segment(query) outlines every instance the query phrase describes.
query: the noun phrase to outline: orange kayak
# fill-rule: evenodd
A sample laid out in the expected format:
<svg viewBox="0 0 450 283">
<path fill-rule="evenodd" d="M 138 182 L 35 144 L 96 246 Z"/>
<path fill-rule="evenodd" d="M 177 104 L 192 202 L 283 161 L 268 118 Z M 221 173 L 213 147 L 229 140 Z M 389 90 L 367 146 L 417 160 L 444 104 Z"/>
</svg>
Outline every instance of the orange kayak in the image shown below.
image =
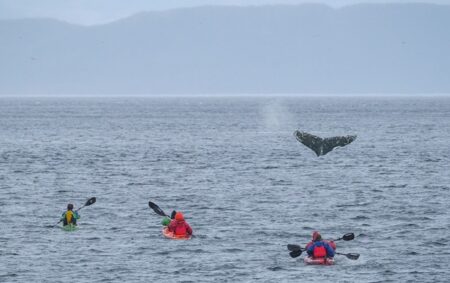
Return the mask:
<svg viewBox="0 0 450 283">
<path fill-rule="evenodd" d="M 187 240 L 191 239 L 192 235 L 176 235 L 172 232 L 166 227 L 164 227 L 162 231 L 164 237 L 175 240 Z"/>
</svg>

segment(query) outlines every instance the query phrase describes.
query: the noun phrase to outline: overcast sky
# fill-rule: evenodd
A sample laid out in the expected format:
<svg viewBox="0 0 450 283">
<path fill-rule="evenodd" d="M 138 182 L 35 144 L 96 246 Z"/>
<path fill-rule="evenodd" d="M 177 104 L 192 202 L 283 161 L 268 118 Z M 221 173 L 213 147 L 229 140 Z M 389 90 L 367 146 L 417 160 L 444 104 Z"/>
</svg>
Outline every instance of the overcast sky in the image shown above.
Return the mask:
<svg viewBox="0 0 450 283">
<path fill-rule="evenodd" d="M 339 7 L 359 3 L 390 3 L 394 2 L 399 3 L 406 3 L 415 2 L 445 4 L 450 5 L 450 0 L 360 0 L 126 0 L 128 1 L 120 0 L 0 0 L 0 19 L 47 17 L 84 25 L 90 25 L 109 22 L 121 18 L 143 11 L 155 11 L 186 7 L 209 5 L 256 5 L 279 4 L 323 3 L 335 7 Z"/>
</svg>

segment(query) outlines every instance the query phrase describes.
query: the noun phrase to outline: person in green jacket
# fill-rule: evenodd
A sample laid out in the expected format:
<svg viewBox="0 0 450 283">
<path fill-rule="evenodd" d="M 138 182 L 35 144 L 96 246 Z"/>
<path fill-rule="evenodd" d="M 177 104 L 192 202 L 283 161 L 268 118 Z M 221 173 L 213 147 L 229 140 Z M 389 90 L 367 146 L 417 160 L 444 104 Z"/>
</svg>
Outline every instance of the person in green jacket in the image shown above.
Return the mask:
<svg viewBox="0 0 450 283">
<path fill-rule="evenodd" d="M 67 211 L 63 213 L 61 217 L 61 221 L 63 222 L 63 226 L 70 225 L 77 225 L 77 220 L 80 219 L 80 216 L 77 211 L 73 211 L 73 204 L 71 204 L 69 203 L 67 207 Z"/>
</svg>

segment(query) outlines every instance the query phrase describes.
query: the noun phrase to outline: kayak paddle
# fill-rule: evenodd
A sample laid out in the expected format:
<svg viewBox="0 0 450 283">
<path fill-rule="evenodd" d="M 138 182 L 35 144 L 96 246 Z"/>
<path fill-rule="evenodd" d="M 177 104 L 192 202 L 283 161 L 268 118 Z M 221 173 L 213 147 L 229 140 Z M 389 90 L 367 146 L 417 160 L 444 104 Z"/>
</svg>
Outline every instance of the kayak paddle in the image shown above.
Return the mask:
<svg viewBox="0 0 450 283">
<path fill-rule="evenodd" d="M 337 241 L 341 240 L 348 241 L 353 240 L 355 237 L 354 233 L 348 233 L 346 234 L 341 237 L 337 239 L 331 241 Z"/>
<path fill-rule="evenodd" d="M 288 244 L 287 247 L 289 251 L 292 251 L 288 254 L 293 258 L 295 258 L 301 255 L 303 251 L 306 251 L 301 246 L 293 244 Z M 337 241 L 341 240 L 348 241 L 352 240 L 355 238 L 354 233 L 347 233 L 341 237 L 331 241 Z M 335 254 L 343 255 L 350 259 L 354 260 L 358 259 L 360 255 L 355 253 L 341 254 L 343 253 L 337 253 Z"/>
<path fill-rule="evenodd" d="M 354 235 L 353 233 L 348 233 L 337 239 L 331 241 L 337 241 L 341 240 L 348 241 L 353 240 L 355 236 Z M 298 251 L 302 249 L 301 246 L 293 244 L 288 244 L 287 246 L 289 251 Z"/>
<path fill-rule="evenodd" d="M 96 202 L 96 197 L 91 197 L 93 198 L 88 199 L 85 204 L 76 210 L 75 211 L 77 212 L 83 208 L 83 207 L 92 205 L 93 204 Z"/>
<path fill-rule="evenodd" d="M 295 258 L 301 255 L 303 251 L 305 251 L 306 250 L 300 248 L 300 246 L 296 245 L 288 245 L 288 248 L 291 252 L 288 254 L 293 258 Z M 347 258 L 352 260 L 356 260 L 359 258 L 360 254 L 356 253 L 347 253 L 347 254 L 335 252 L 335 254 L 340 255 L 346 256 Z"/>
<path fill-rule="evenodd" d="M 301 255 L 304 250 L 305 252 L 305 249 L 303 249 L 298 245 L 292 244 L 288 244 L 287 247 L 289 251 L 292 251 L 288 254 L 293 258 L 295 258 Z"/>
<path fill-rule="evenodd" d="M 169 217 L 159 206 L 154 203 L 150 201 L 149 202 L 149 207 L 152 208 L 155 213 L 161 216 Z"/>
<path fill-rule="evenodd" d="M 336 252 L 336 254 L 340 255 L 344 255 L 345 256 L 349 259 L 353 260 L 357 260 L 359 258 L 360 254 L 356 253 L 349 253 L 345 254 Z"/>
<path fill-rule="evenodd" d="M 292 244 L 288 244 L 287 247 L 289 251 L 295 251 L 302 250 L 302 248 L 298 245 Z"/>
<path fill-rule="evenodd" d="M 77 212 L 83 208 L 83 207 L 92 205 L 93 204 L 96 202 L 96 197 L 91 197 L 93 198 L 88 199 L 85 204 L 76 210 L 74 211 Z M 57 226 L 60 222 L 64 221 L 60 219 L 56 225 L 54 226 Z"/>
<path fill-rule="evenodd" d="M 299 249 L 301 250 L 292 251 L 288 254 L 293 258 L 295 258 L 301 255 L 303 251 L 304 250 Z"/>
</svg>

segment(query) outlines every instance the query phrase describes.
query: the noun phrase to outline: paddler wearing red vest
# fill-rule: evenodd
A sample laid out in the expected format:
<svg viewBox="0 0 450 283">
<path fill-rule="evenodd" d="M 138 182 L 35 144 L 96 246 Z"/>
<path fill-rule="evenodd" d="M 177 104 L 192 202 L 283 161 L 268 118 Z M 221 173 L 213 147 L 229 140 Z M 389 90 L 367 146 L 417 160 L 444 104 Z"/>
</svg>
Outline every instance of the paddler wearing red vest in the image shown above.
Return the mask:
<svg viewBox="0 0 450 283">
<path fill-rule="evenodd" d="M 180 212 L 176 212 L 174 219 L 172 220 L 168 226 L 169 231 L 173 232 L 175 235 L 180 236 L 192 235 L 193 232 L 192 229 L 186 221 L 185 222 L 184 215 Z"/>
<path fill-rule="evenodd" d="M 63 222 L 63 226 L 70 225 L 68 224 L 77 225 L 77 221 L 80 217 L 78 213 L 79 212 L 73 211 L 74 206 L 70 202 L 67 207 L 67 211 L 61 215 L 61 221 Z"/>
<path fill-rule="evenodd" d="M 314 230 L 312 241 L 306 245 L 306 250 L 308 254 L 308 255 L 314 258 L 333 258 L 335 254 L 334 250 L 336 249 L 336 244 L 332 241 L 326 241 L 322 240 L 322 237 L 319 232 L 315 231 Z"/>
</svg>

